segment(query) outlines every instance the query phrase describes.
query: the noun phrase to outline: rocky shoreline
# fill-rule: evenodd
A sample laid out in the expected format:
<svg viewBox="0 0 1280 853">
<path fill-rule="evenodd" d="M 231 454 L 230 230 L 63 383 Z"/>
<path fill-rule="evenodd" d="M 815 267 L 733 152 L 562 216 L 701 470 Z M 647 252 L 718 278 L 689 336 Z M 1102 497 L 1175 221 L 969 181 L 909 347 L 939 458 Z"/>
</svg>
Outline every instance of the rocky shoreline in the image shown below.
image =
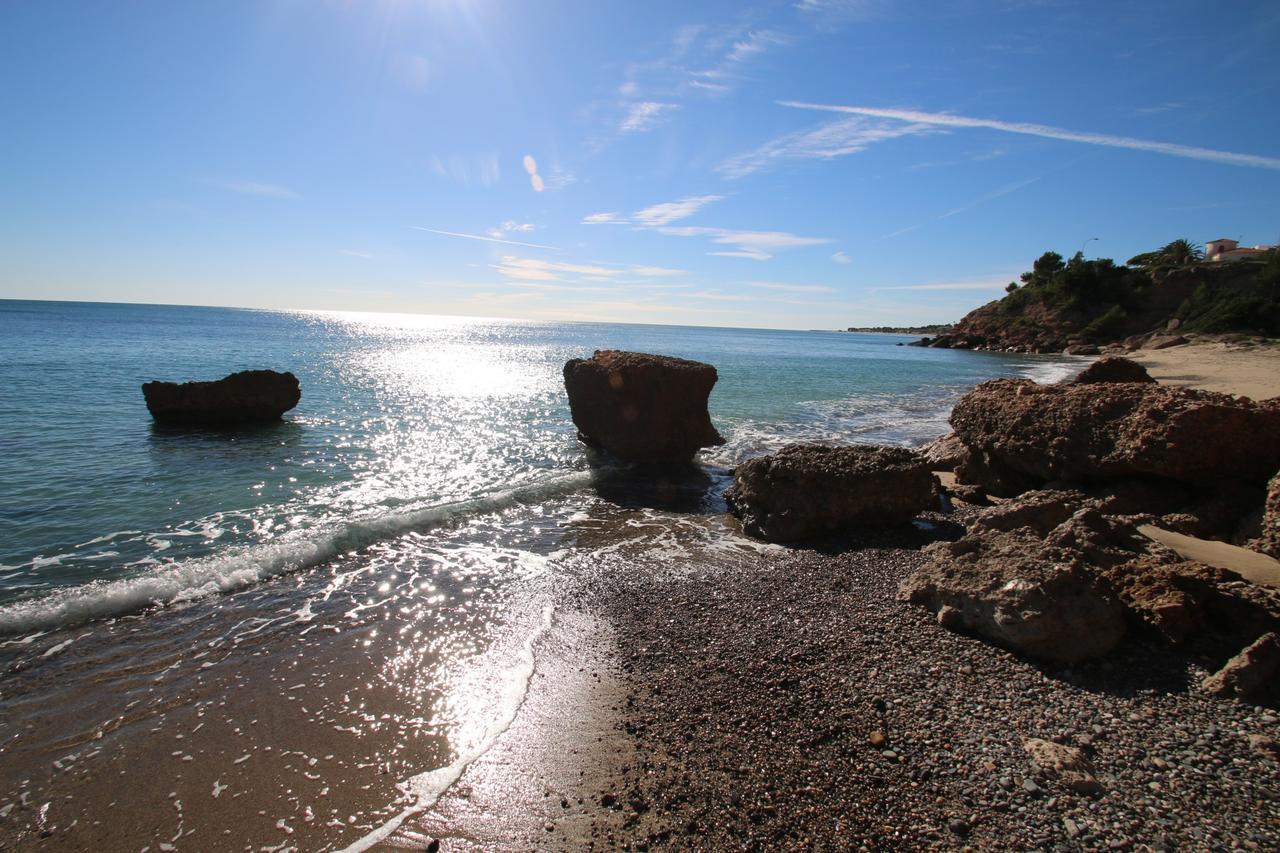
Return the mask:
<svg viewBox="0 0 1280 853">
<path fill-rule="evenodd" d="M 894 600 L 898 585 L 923 564 L 921 545 L 957 533 L 955 519 L 929 515 L 933 530 L 873 535 L 761 561 L 742 572 L 704 572 L 674 580 L 637 574 L 602 594 L 602 606 L 617 635 L 628 693 L 620 723 L 635 746 L 634 759 L 596 800 L 609 813 L 586 838 L 605 849 L 910 849 L 926 847 L 993 849 L 1274 849 L 1280 842 L 1280 770 L 1276 750 L 1277 713 L 1269 708 L 1213 698 L 1198 686 L 1216 660 L 1176 654 L 1152 639 L 1133 639 L 1108 659 L 1070 665 L 1034 663 L 965 635 L 943 629 L 922 609 Z M 1068 773 L 1037 765 L 1027 747 L 1033 738 L 1072 748 L 1097 782 L 1097 791 L 1074 784 Z"/>
<path fill-rule="evenodd" d="M 1270 563 L 1250 577 L 1193 561 L 1142 532 L 1144 523 L 1249 545 L 1263 562 L 1279 524 L 1280 413 L 1275 402 L 1162 386 L 1131 361 L 1098 361 L 1074 382 L 1049 387 L 1017 379 L 981 384 L 957 405 L 951 421 L 957 432 L 920 452 L 795 446 L 741 466 L 726 497 L 749 535 L 806 544 L 739 570 L 702 566 L 676 578 L 644 572 L 614 578 L 590 595 L 613 628 L 627 692 L 620 722 L 636 753 L 596 799 L 610 819 L 595 824 L 588 838 L 609 848 L 868 849 L 935 846 L 998 849 L 1273 849 L 1280 844 L 1280 747 L 1275 740 L 1280 662 L 1280 575 Z M 914 480 L 929 469 L 955 471 L 940 489 L 938 509 L 921 512 L 932 492 Z"/>
</svg>

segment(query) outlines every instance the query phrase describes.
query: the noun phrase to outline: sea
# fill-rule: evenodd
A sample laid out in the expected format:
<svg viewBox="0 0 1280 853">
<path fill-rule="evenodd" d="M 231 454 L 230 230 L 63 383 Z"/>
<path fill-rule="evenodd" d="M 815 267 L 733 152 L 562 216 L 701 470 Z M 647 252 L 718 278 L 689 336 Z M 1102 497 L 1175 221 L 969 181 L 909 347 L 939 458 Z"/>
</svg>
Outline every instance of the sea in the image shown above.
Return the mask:
<svg viewBox="0 0 1280 853">
<path fill-rule="evenodd" d="M 907 347 L 908 337 L 862 333 L 524 321 L 422 315 L 0 300 L 0 848 L 47 837 L 67 849 L 363 849 L 395 839 L 502 736 L 538 667 L 539 641 L 573 618 L 566 589 L 613 572 L 677 573 L 708 564 L 739 572 L 778 548 L 745 538 L 722 501 L 735 464 L 794 442 L 920 445 L 947 431 L 950 407 L 973 384 L 1002 375 L 1057 381 L 1080 368 L 1078 359 Z M 561 374 L 564 361 L 605 348 L 661 353 L 712 363 L 719 371 L 709 410 L 727 444 L 704 451 L 688 473 L 653 476 L 588 454 L 571 422 Z M 153 424 L 139 388 L 145 381 L 212 379 L 253 367 L 292 371 L 301 380 L 302 402 L 275 425 L 224 431 L 178 430 Z"/>
</svg>

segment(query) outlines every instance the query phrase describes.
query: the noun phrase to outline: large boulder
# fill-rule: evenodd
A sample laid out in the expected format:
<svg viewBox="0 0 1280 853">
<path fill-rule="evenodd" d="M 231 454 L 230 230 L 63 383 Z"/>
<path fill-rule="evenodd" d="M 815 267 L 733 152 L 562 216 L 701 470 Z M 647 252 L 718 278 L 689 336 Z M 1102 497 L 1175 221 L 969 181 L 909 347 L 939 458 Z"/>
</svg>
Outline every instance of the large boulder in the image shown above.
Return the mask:
<svg viewBox="0 0 1280 853">
<path fill-rule="evenodd" d="M 1247 582 L 1236 573 L 1187 560 L 1138 532 L 1132 518 L 1103 514 L 1116 503 L 1109 497 L 1070 490 L 1031 491 L 979 513 L 961 540 L 927 546 L 928 562 L 901 586 L 899 598 L 931 608 L 944 628 L 968 630 L 1025 655 L 1067 662 L 1105 655 L 1119 642 L 1127 623 L 1177 645 L 1193 642 L 1210 653 L 1237 649 L 1267 632 L 1280 630 L 1280 590 Z"/>
<path fill-rule="evenodd" d="M 299 403 L 301 395 L 299 381 L 292 373 L 267 370 L 249 370 L 232 374 L 220 380 L 179 383 L 152 380 L 141 386 L 148 409 L 157 422 L 171 425 L 222 427 L 275 421 Z"/>
<path fill-rule="evenodd" d="M 1100 583 L 1080 553 L 1046 544 L 1029 527 L 1007 531 L 989 529 L 955 541 L 927 545 L 928 563 L 902 583 L 899 599 L 928 607 L 936 613 L 940 624 L 949 629 L 970 631 L 1018 653 L 1037 658 L 1071 662 L 1103 656 L 1113 650 L 1125 635 L 1126 623 L 1124 608 L 1104 583 Z"/>
<path fill-rule="evenodd" d="M 563 373 L 573 421 L 583 442 L 623 460 L 647 464 L 687 463 L 700 448 L 724 444 L 724 440 L 712 424 L 707 407 L 709 395 L 718 377 L 713 365 L 666 356 L 611 350 L 596 351 L 591 359 L 570 359 L 564 366 Z"/>
<path fill-rule="evenodd" d="M 905 448 L 858 445 L 838 447 L 800 444 L 786 446 L 773 455 L 752 459 L 736 468 L 734 482 L 724 497 L 749 534 L 774 542 L 787 542 L 833 534 L 849 528 L 868 525 L 905 524 L 933 503 L 937 486 L 928 462 L 919 453 Z"/>
<path fill-rule="evenodd" d="M 1153 384 L 1157 382 L 1141 364 L 1130 359 L 1118 356 L 1109 356 L 1097 360 L 1075 377 L 1073 382 L 1079 384 L 1130 382 Z"/>
<path fill-rule="evenodd" d="M 994 494 L 1011 495 L 1050 481 L 1105 481 L 1147 476 L 1198 484 L 1213 484 L 1228 478 L 1259 483 L 1280 467 L 1280 399 L 1260 402 L 1201 390 L 1130 382 L 1042 385 L 1026 380 L 999 379 L 983 383 L 962 398 L 953 411 L 950 423 L 971 454 L 957 472 L 961 482 L 984 486 Z"/>
</svg>

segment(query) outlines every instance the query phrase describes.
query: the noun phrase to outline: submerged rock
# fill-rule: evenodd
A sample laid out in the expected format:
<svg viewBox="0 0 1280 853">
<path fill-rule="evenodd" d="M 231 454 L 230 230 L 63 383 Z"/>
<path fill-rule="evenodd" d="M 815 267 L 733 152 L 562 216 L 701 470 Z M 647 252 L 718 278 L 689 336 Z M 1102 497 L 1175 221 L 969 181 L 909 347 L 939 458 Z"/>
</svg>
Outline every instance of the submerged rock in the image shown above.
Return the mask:
<svg viewBox="0 0 1280 853">
<path fill-rule="evenodd" d="M 220 380 L 179 383 L 160 381 L 143 383 L 142 389 L 148 409 L 156 422 L 175 425 L 221 427 L 275 421 L 299 403 L 301 395 L 299 381 L 292 373 L 267 370 L 249 370 L 232 374 Z"/>
<path fill-rule="evenodd" d="M 1104 481 L 1144 476 L 1211 485 L 1227 478 L 1260 483 L 1280 467 L 1280 399 L 1261 402 L 1200 390 L 1132 382 L 1052 385 L 1039 385 L 1031 381 L 1002 379 L 985 382 L 963 397 L 952 412 L 951 423 L 971 454 L 958 473 L 961 482 L 980 485 L 997 495 L 1013 495 L 1053 480 Z"/>
<path fill-rule="evenodd" d="M 688 463 L 700 448 L 725 444 L 708 415 L 707 401 L 718 376 L 713 365 L 666 356 L 611 350 L 596 351 L 591 359 L 572 359 L 565 363 L 563 373 L 573 421 L 583 442 L 627 461 L 651 464 Z"/>
<path fill-rule="evenodd" d="M 929 464 L 921 454 L 905 448 L 862 445 L 839 447 L 798 444 L 790 445 L 772 455 L 753 459 L 737 467 L 734 484 L 724 495 L 735 515 L 742 520 L 744 529 L 752 535 L 774 542 L 786 542 L 832 534 L 853 527 L 875 524 L 906 524 L 933 502 L 936 486 Z"/>
<path fill-rule="evenodd" d="M 1109 356 L 1098 360 L 1077 375 L 1073 382 L 1079 384 L 1130 382 L 1156 384 L 1156 381 L 1141 364 L 1130 359 L 1119 356 Z"/>
</svg>

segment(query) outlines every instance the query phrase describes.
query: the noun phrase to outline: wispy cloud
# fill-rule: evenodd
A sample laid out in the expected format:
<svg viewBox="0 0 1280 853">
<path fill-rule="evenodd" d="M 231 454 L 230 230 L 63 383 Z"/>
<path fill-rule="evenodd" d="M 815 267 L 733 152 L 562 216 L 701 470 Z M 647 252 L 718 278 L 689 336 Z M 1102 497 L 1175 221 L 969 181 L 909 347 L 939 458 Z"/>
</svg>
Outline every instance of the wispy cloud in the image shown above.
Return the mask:
<svg viewBox="0 0 1280 853">
<path fill-rule="evenodd" d="M 870 288 L 874 291 L 941 291 L 964 290 L 1003 290 L 1009 282 L 1016 278 L 1018 274 L 1014 273 L 1009 275 L 993 278 L 947 281 L 908 285 L 890 286 Z"/>
<path fill-rule="evenodd" d="M 861 117 L 851 117 L 830 122 L 813 129 L 788 134 L 773 140 L 751 151 L 734 156 L 717 167 L 717 171 L 729 178 L 740 178 L 761 170 L 781 160 L 829 159 L 860 152 L 875 144 L 900 137 L 937 133 L 937 128 L 928 123 L 919 122 L 904 124 L 896 121 L 874 120 Z"/>
<path fill-rule="evenodd" d="M 502 244 L 561 251 L 560 247 L 525 242 L 508 240 L 485 235 L 471 234 L 434 229 L 416 225 L 409 225 L 413 229 L 448 237 L 459 238 Z"/>
<path fill-rule="evenodd" d="M 346 256 L 367 260 L 374 258 L 374 254 L 364 251 L 349 249 L 340 249 L 339 253 Z"/>
<path fill-rule="evenodd" d="M 813 285 L 767 282 L 749 282 L 748 287 L 793 293 L 832 293 L 836 292 L 834 288 L 824 285 Z"/>
<path fill-rule="evenodd" d="M 1041 178 L 1037 176 L 1004 186 L 986 194 L 968 203 L 940 214 L 937 218 L 942 220 L 965 212 L 987 202 L 1015 192 L 1037 182 Z"/>
<path fill-rule="evenodd" d="M 749 257 L 758 260 L 765 260 L 772 256 L 773 251 L 830 243 L 830 238 L 807 237 L 779 231 L 750 231 L 698 226 L 662 226 L 652 229 L 664 235 L 682 237 L 706 237 L 716 244 L 729 246 L 738 254 L 716 253 L 722 256 Z"/>
<path fill-rule="evenodd" d="M 792 101 L 780 101 L 781 105 L 796 108 L 848 114 L 873 118 L 889 119 L 907 123 L 907 127 L 923 125 L 947 128 L 966 128 L 989 129 L 1010 133 L 1109 147 L 1141 151 L 1244 167 L 1280 169 L 1280 158 L 1276 158 L 1119 136 L 1075 131 L 1040 124 L 977 118 L 941 113 L 931 113 L 913 110 L 887 109 L 857 106 L 820 104 Z"/>
<path fill-rule="evenodd" d="M 725 59 L 727 63 L 739 63 L 764 52 L 771 47 L 777 45 L 784 45 L 788 43 L 787 39 L 773 31 L 764 30 L 750 32 L 746 37 L 735 42 Z"/>
<path fill-rule="evenodd" d="M 653 129 L 665 121 L 665 116 L 679 108 L 677 104 L 653 101 L 643 101 L 629 105 L 627 113 L 618 129 L 624 133 L 632 133 L 645 132 Z"/>
<path fill-rule="evenodd" d="M 590 225 L 613 224 L 634 224 L 642 228 L 655 228 L 690 217 L 707 205 L 723 199 L 723 195 L 703 195 L 699 196 L 689 196 L 676 201 L 655 204 L 635 212 L 629 217 L 613 212 L 601 212 L 589 214 L 581 220 L 581 224 Z"/>
<path fill-rule="evenodd" d="M 597 213 L 589 214 L 582 219 L 580 224 L 589 225 L 612 224 L 620 225 L 627 224 L 629 220 L 625 217 L 621 216 L 615 212 L 601 212 Z"/>
<path fill-rule="evenodd" d="M 502 238 L 511 233 L 528 233 L 535 230 L 537 226 L 531 223 L 520 223 L 513 220 L 506 220 L 500 225 L 490 229 L 486 232 L 489 237 L 497 239 Z"/>
<path fill-rule="evenodd" d="M 269 198 L 282 199 L 296 199 L 301 197 L 298 193 L 286 187 L 280 185 L 247 180 L 231 180 L 218 183 L 222 188 L 239 194 Z"/>
<path fill-rule="evenodd" d="M 653 205 L 636 212 L 633 217 L 636 222 L 643 226 L 652 227 L 661 226 L 690 217 L 707 205 L 723 199 L 721 195 L 688 196 L 677 201 Z"/>
<path fill-rule="evenodd" d="M 835 262 L 841 264 L 848 264 L 852 263 L 852 259 L 848 254 L 843 251 L 838 251 L 832 254 L 831 259 Z"/>
<path fill-rule="evenodd" d="M 773 255 L 762 251 L 748 250 L 740 250 L 738 251 L 725 251 L 707 252 L 707 256 L 741 258 L 762 261 L 769 260 Z"/>
<path fill-rule="evenodd" d="M 528 282 L 610 283 L 645 287 L 647 279 L 679 277 L 687 273 L 683 270 L 647 265 L 594 262 L 577 263 L 530 258 L 506 255 L 493 267 L 505 278 Z M 666 283 L 652 287 L 667 289 L 679 286 Z"/>
<path fill-rule="evenodd" d="M 1147 115 L 1158 114 L 1175 110 L 1182 108 L 1183 104 L 1175 102 L 1168 102 L 1163 104 L 1136 108 L 1135 112 L 1142 115 Z"/>
</svg>

